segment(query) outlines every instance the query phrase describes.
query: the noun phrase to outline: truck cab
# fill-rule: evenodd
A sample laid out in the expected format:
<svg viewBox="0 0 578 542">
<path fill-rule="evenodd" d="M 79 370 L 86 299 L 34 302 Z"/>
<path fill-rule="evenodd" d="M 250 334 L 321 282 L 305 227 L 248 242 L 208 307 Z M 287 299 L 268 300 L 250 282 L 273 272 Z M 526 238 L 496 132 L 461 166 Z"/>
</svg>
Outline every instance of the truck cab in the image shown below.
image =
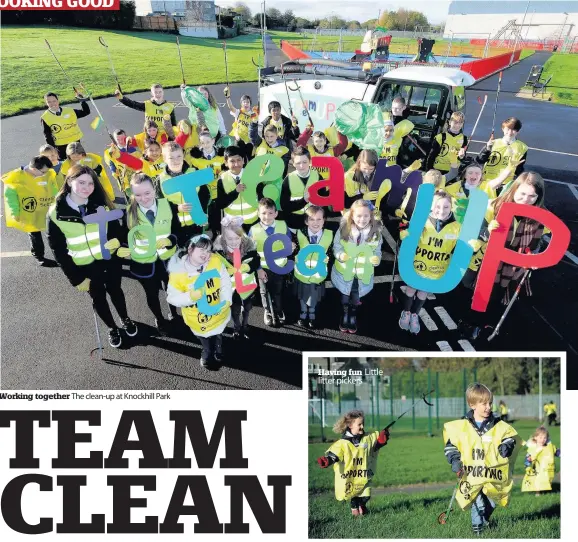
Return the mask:
<svg viewBox="0 0 578 542">
<path fill-rule="evenodd" d="M 289 105 L 298 119 L 300 130 L 305 129 L 311 116 L 315 130 L 324 130 L 333 123 L 336 109 L 347 100 L 355 100 L 379 104 L 384 111 L 391 111 L 392 100 L 399 95 L 405 99 L 407 106 L 404 116 L 415 125 L 410 137 L 428 154 L 436 135 L 442 131 L 446 122 L 454 111 L 465 112 L 465 89 L 476 81 L 471 75 L 458 69 L 453 68 L 422 66 L 406 66 L 392 69 L 384 73 L 368 72 L 358 69 L 352 69 L 352 65 L 328 61 L 327 66 L 317 66 L 318 60 L 302 59 L 296 64 L 286 62 L 282 75 L 279 67 L 263 69 L 261 75 L 260 101 L 261 107 L 261 121 L 268 115 L 267 104 L 273 100 L 280 102 L 283 114 L 290 116 Z M 403 168 L 418 158 L 424 158 L 423 153 L 405 137 L 397 161 Z M 315 62 L 315 66 L 307 65 L 306 61 Z M 303 72 L 295 73 L 299 68 Z"/>
</svg>

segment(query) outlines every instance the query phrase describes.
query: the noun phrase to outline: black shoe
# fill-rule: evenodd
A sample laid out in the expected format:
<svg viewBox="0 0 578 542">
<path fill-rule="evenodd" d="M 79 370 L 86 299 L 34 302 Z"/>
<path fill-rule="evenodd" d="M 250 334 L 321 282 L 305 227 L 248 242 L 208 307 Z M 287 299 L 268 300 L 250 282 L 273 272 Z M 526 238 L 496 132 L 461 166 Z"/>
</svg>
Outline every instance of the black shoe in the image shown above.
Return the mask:
<svg viewBox="0 0 578 542">
<path fill-rule="evenodd" d="M 53 268 L 59 266 L 57 262 L 56 261 L 43 258 L 36 258 L 36 262 L 39 267 Z"/>
<path fill-rule="evenodd" d="M 207 368 L 209 365 L 209 361 L 206 359 L 202 357 L 201 356 L 200 363 L 203 368 Z"/>
<path fill-rule="evenodd" d="M 349 324 L 347 328 L 347 331 L 352 334 L 355 334 L 357 331 L 357 322 L 356 318 L 357 308 L 356 306 L 350 305 L 349 308 Z"/>
<path fill-rule="evenodd" d="M 250 336 L 248 332 L 248 326 L 244 326 L 241 330 L 241 335 L 244 340 L 249 340 L 250 338 Z"/>
<path fill-rule="evenodd" d="M 235 330 L 233 333 L 233 339 L 237 341 L 241 339 L 241 335 L 240 331 Z"/>
<path fill-rule="evenodd" d="M 276 313 L 276 318 L 280 324 L 284 324 L 286 319 L 285 316 L 284 311 L 281 311 Z"/>
<path fill-rule="evenodd" d="M 109 329 L 108 336 L 108 340 L 111 347 L 115 348 L 119 348 L 122 344 L 122 337 L 120 331 L 120 329 L 115 327 L 116 328 L 113 328 Z"/>
<path fill-rule="evenodd" d="M 318 328 L 317 327 L 315 319 L 309 319 L 308 324 L 309 329 L 313 330 Z"/>
<path fill-rule="evenodd" d="M 128 317 L 123 320 L 122 321 L 122 326 L 125 332 L 129 337 L 133 337 L 137 335 L 138 331 L 137 325 Z"/>
<path fill-rule="evenodd" d="M 305 318 L 299 318 L 297 322 L 297 326 L 302 328 L 306 328 L 307 326 L 307 322 Z"/>
<path fill-rule="evenodd" d="M 214 360 L 218 363 L 222 363 L 224 357 L 222 351 L 215 351 L 214 354 Z"/>
<path fill-rule="evenodd" d="M 169 329 L 169 322 L 163 318 L 155 318 L 155 326 L 160 333 L 167 333 Z"/>
<path fill-rule="evenodd" d="M 343 312 L 341 320 L 339 325 L 339 329 L 343 332 L 347 333 L 349 329 L 349 306 L 347 305 L 343 305 Z"/>
</svg>

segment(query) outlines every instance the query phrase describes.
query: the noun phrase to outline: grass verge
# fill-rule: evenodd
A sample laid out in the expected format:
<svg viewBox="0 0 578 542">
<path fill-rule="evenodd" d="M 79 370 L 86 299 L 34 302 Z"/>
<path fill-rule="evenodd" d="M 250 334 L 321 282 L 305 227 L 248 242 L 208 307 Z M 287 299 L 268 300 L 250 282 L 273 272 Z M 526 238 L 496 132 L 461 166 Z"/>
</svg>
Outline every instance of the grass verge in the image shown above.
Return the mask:
<svg viewBox="0 0 578 542">
<path fill-rule="evenodd" d="M 182 78 L 175 36 L 154 32 L 135 32 L 72 28 L 4 26 L 1 33 L 2 117 L 8 116 L 43 107 L 43 95 L 51 90 L 60 96 L 62 103 L 74 101 L 71 85 L 58 67 L 44 41 L 48 39 L 52 49 L 74 84 L 82 82 L 94 97 L 112 96 L 116 85 L 105 48 L 98 42 L 101 35 L 107 44 L 123 90 L 127 93 L 146 90 L 157 81 L 167 88 L 181 85 Z M 212 84 L 225 82 L 225 64 L 221 40 L 206 38 L 192 38 L 180 36 L 183 65 L 187 84 Z M 229 82 L 257 81 L 257 72 L 251 61 L 252 56 L 257 57 L 261 50 L 261 42 L 258 34 L 240 36 L 227 42 Z"/>
</svg>

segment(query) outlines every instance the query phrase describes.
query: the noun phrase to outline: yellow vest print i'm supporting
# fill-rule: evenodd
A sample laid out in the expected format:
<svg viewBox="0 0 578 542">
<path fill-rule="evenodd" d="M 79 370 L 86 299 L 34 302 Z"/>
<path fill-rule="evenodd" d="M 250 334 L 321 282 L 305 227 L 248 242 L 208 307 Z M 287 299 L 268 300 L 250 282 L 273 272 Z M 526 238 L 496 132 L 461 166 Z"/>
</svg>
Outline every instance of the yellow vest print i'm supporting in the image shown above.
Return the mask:
<svg viewBox="0 0 578 542">
<path fill-rule="evenodd" d="M 342 438 L 335 442 L 327 451 L 335 455 L 340 460 L 333 465 L 335 480 L 335 496 L 338 501 L 349 500 L 355 497 L 369 497 L 371 492 L 370 485 L 376 469 L 376 461 L 378 453 L 375 447 L 379 434 L 377 431 L 363 436 L 356 447 L 349 439 Z"/>
<path fill-rule="evenodd" d="M 444 226 L 438 233 L 428 217 L 416 249 L 416 254 L 414 258 L 414 268 L 417 274 L 425 278 L 436 279 L 444 275 L 449 266 L 451 255 L 457 243 L 461 225 L 455 221 Z"/>
<path fill-rule="evenodd" d="M 520 449 L 520 440 L 516 431 L 507 423 L 499 421 L 484 434 L 480 436 L 469 419 L 464 418 L 444 424 L 443 437 L 445 444 L 449 440 L 460 452 L 465 474 L 459 486 L 459 490 L 456 494 L 456 500 L 462 509 L 469 508 L 481 491 L 500 506 L 507 506 L 513 485 L 513 469 L 517 455 Z M 509 458 L 503 458 L 498 451 L 498 447 L 505 438 L 514 438 L 516 442 L 513 453 Z"/>
</svg>

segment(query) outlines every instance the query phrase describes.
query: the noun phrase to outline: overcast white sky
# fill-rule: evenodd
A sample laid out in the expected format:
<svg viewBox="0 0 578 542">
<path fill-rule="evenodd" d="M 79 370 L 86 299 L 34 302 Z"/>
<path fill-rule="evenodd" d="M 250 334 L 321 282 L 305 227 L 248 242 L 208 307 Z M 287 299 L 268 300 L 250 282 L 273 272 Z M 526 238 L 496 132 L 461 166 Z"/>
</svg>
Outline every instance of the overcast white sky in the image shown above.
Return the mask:
<svg viewBox="0 0 578 542">
<path fill-rule="evenodd" d="M 281 0 L 270 0 L 266 2 L 267 8 L 274 7 L 283 12 L 288 9 L 293 10 L 294 14 L 308 19 L 321 18 L 334 14 L 347 20 L 357 20 L 361 22 L 377 17 L 380 9 L 390 11 L 402 7 L 419 11 L 425 14 L 431 23 L 438 23 L 446 19 L 450 0 L 433 0 L 415 1 L 411 0 L 388 2 L 353 0 L 346 1 L 340 0 L 315 0 L 309 1 L 293 0 L 289 1 Z M 258 13 L 261 9 L 261 1 L 244 0 L 253 13 Z M 216 0 L 216 6 L 234 6 L 236 0 Z"/>
</svg>

